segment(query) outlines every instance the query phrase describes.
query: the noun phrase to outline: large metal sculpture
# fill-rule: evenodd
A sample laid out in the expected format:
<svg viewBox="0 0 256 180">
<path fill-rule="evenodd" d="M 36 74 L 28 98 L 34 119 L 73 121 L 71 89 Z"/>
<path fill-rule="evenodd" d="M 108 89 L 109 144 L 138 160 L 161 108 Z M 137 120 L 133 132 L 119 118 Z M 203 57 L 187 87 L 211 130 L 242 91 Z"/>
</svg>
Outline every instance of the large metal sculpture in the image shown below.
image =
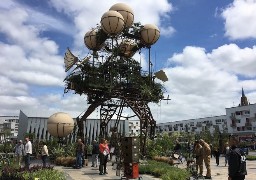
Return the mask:
<svg viewBox="0 0 256 180">
<path fill-rule="evenodd" d="M 150 24 L 142 25 L 139 23 L 134 23 L 134 15 L 132 9 L 124 3 L 118 3 L 109 8 L 111 9 L 102 15 L 101 24 L 86 33 L 84 37 L 84 41 L 87 48 L 91 50 L 91 54 L 80 61 L 75 55 L 68 49 L 65 55 L 65 63 L 66 71 L 72 70 L 65 79 L 66 84 L 65 93 L 72 89 L 77 94 L 86 94 L 88 98 L 87 100 L 90 105 L 82 117 L 77 120 L 78 128 L 78 136 L 84 137 L 83 124 L 87 118 L 96 108 L 100 106 L 100 136 L 104 138 L 107 134 L 106 128 L 113 115 L 116 114 L 119 121 L 124 108 L 131 108 L 140 120 L 140 143 L 141 153 L 145 155 L 145 146 L 147 137 L 154 138 L 156 122 L 153 117 L 148 104 L 152 102 L 156 103 L 163 99 L 163 86 L 159 83 L 155 82 L 155 77 L 164 81 L 168 80 L 164 72 L 160 71 L 154 74 L 152 70 L 152 64 L 150 61 L 150 48 L 158 39 L 160 35 L 159 29 L 154 25 Z M 140 62 L 132 58 L 135 53 L 140 51 L 143 48 L 147 48 L 149 52 L 148 68 L 148 72 L 143 71 Z M 116 126 L 112 129 L 116 130 Z"/>
</svg>

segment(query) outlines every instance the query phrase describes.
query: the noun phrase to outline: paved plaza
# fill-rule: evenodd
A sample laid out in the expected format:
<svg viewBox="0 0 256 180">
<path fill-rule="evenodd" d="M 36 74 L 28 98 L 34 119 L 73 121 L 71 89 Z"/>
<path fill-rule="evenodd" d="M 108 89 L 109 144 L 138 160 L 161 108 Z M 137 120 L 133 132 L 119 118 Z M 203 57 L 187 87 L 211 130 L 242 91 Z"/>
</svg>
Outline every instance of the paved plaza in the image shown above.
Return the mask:
<svg viewBox="0 0 256 180">
<path fill-rule="evenodd" d="M 89 162 L 89 166 L 78 169 L 68 168 L 70 167 L 55 166 L 55 169 L 62 171 L 66 174 L 67 178 L 67 180 L 111 180 L 111 179 L 115 180 L 119 180 L 122 178 L 118 176 L 116 176 L 116 171 L 112 169 L 112 167 L 109 163 L 108 168 L 108 174 L 106 175 L 99 175 L 99 173 L 98 168 L 95 168 L 90 166 L 91 165 Z M 224 157 L 220 157 L 220 165 L 216 167 L 215 160 L 214 156 L 211 160 L 212 178 L 214 180 L 227 180 L 228 178 L 227 171 L 228 173 L 228 166 L 224 166 Z M 255 180 L 256 178 L 256 161 L 247 161 L 247 167 L 248 175 L 246 176 L 246 180 Z M 141 176 L 143 180 L 159 180 L 159 178 L 155 178 L 151 176 L 147 175 L 143 175 Z M 179 165 L 180 168 L 185 168 L 185 165 L 180 164 L 182 165 Z M 206 173 L 206 169 L 204 166 L 204 176 Z"/>
</svg>

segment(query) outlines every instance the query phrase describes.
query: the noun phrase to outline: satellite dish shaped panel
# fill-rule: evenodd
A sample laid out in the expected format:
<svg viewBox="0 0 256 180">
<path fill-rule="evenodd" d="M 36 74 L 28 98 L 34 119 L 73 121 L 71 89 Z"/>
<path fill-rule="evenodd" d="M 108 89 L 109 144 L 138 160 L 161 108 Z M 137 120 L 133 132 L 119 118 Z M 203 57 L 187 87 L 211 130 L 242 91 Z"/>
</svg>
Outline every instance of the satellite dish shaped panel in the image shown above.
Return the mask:
<svg viewBox="0 0 256 180">
<path fill-rule="evenodd" d="M 78 60 L 78 58 L 72 54 L 70 50 L 69 51 L 69 47 L 65 53 L 64 61 L 65 65 L 65 72 L 67 72 Z"/>
<path fill-rule="evenodd" d="M 168 78 L 163 70 L 161 70 L 159 71 L 154 74 L 156 78 L 157 78 L 163 81 L 164 82 L 168 81 Z"/>
</svg>

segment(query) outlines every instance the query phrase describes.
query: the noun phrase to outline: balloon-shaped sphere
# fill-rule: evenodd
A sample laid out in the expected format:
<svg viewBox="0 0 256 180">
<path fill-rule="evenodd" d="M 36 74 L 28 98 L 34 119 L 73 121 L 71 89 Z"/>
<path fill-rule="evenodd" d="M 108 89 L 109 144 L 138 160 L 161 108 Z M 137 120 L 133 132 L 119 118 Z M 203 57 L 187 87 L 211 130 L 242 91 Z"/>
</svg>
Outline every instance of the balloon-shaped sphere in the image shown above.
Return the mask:
<svg viewBox="0 0 256 180">
<path fill-rule="evenodd" d="M 124 19 L 125 27 L 129 27 L 127 28 L 131 27 L 134 21 L 134 15 L 133 11 L 131 7 L 123 3 L 118 3 L 114 5 L 109 9 L 112 10 L 119 12 L 122 15 Z"/>
<path fill-rule="evenodd" d="M 109 34 L 110 35 L 115 35 L 121 32 L 124 28 L 124 19 L 122 15 L 119 12 L 110 10 L 111 11 L 107 11 L 109 12 L 104 13 L 101 19 L 101 27 L 105 33 Z"/>
<path fill-rule="evenodd" d="M 87 48 L 91 50 L 95 50 L 96 51 L 102 48 L 104 42 L 100 42 L 100 40 L 101 39 L 97 38 L 98 29 L 92 29 L 92 30 L 87 32 L 84 37 L 84 42 Z"/>
<path fill-rule="evenodd" d="M 159 39 L 160 35 L 160 31 L 156 25 L 150 24 L 145 24 L 140 33 L 141 35 L 143 45 L 144 44 L 148 46 L 152 45 Z"/>
<path fill-rule="evenodd" d="M 68 114 L 63 112 L 59 112 L 50 116 L 47 122 L 47 129 L 50 134 L 51 135 L 55 137 L 62 138 L 60 137 L 65 137 L 70 134 L 73 130 L 74 126 L 74 121 L 72 117 Z"/>
</svg>

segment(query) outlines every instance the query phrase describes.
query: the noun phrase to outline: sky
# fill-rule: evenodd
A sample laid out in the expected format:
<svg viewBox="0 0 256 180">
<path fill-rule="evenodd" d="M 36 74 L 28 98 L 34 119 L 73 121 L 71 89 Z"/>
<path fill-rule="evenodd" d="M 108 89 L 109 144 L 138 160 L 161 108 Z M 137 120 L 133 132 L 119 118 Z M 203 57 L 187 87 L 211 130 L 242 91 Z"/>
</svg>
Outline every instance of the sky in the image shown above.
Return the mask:
<svg viewBox="0 0 256 180">
<path fill-rule="evenodd" d="M 165 88 L 165 97 L 169 96 L 171 100 L 149 105 L 153 116 L 157 123 L 215 116 L 225 115 L 225 108 L 239 106 L 242 88 L 251 104 L 256 104 L 256 0 L 139 0 L 49 0 L 5 0 L 0 2 L 0 83 L 0 116 L 19 115 L 20 109 L 29 116 L 37 117 L 38 116 L 47 117 L 57 112 L 67 112 L 73 117 L 81 116 L 88 107 L 86 95 L 81 96 L 71 92 L 64 93 L 65 85 L 63 81 L 67 74 L 64 67 L 64 54 L 68 46 L 77 57 L 81 58 L 90 52 L 84 44 L 84 34 L 98 25 L 103 14 L 113 5 L 120 2 L 128 5 L 133 9 L 135 18 L 134 22 L 139 22 L 143 24 L 154 24 L 158 26 L 161 34 L 159 39 L 151 48 L 151 57 L 154 71 L 164 70 L 169 80 L 163 84 Z M 141 55 L 135 54 L 134 58 L 143 60 L 143 66 L 147 67 L 147 51 L 143 50 Z M 89 117 L 99 119 L 99 107 Z M 126 116 L 134 114 L 128 110 Z"/>
</svg>

